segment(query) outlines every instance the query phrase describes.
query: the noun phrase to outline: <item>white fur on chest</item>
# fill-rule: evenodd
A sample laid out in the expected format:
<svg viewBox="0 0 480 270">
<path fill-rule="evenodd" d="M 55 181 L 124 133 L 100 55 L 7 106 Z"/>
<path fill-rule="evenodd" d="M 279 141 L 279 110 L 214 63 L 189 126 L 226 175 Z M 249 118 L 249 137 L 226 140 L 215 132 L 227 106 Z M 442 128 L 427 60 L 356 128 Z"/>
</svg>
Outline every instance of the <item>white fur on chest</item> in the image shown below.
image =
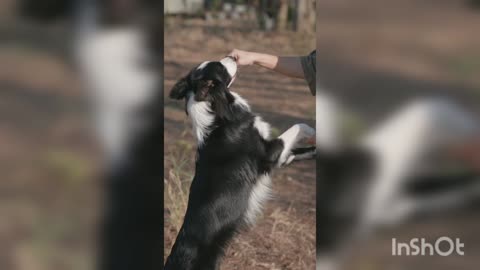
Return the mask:
<svg viewBox="0 0 480 270">
<path fill-rule="evenodd" d="M 211 132 L 214 128 L 215 115 L 213 111 L 209 102 L 201 101 L 200 102 L 195 100 L 193 93 L 189 93 L 187 97 L 187 110 L 189 115 L 192 122 L 194 136 L 196 137 L 198 146 L 201 147 L 204 143 L 206 139 Z M 262 136 L 269 135 L 270 131 L 269 125 L 263 121 L 260 117 L 255 117 L 255 126 L 259 131 Z M 235 97 L 234 106 L 242 107 L 245 111 L 250 111 L 250 107 L 247 101 L 235 92 L 229 92 Z M 200 68 L 202 65 L 206 65 L 201 63 Z"/>
<path fill-rule="evenodd" d="M 209 103 L 204 101 L 200 102 L 195 101 L 193 93 L 187 96 L 187 110 L 189 115 L 192 122 L 194 136 L 196 137 L 197 141 L 198 147 L 202 146 L 204 142 L 212 130 L 215 118 L 215 116 L 212 111 Z"/>
</svg>

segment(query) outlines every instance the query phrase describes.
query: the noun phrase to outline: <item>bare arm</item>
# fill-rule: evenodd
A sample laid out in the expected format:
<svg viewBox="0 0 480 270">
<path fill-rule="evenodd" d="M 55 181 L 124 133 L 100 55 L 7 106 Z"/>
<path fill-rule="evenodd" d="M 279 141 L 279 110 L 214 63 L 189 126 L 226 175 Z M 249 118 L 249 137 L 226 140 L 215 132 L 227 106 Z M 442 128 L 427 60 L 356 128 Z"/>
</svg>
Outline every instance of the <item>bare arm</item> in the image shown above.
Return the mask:
<svg viewBox="0 0 480 270">
<path fill-rule="evenodd" d="M 238 65 L 252 65 L 254 64 L 277 72 L 290 77 L 299 78 L 305 78 L 302 67 L 300 57 L 290 56 L 277 56 L 268 54 L 252 52 L 244 51 L 235 49 L 228 55 L 235 58 Z"/>
</svg>

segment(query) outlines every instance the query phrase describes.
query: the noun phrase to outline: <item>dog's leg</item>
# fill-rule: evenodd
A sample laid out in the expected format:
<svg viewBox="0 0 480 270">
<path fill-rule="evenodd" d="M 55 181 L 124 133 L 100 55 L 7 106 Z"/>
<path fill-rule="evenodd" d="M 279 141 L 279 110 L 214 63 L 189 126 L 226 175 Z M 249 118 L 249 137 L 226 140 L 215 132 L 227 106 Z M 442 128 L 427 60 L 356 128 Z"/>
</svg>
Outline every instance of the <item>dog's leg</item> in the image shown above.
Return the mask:
<svg viewBox="0 0 480 270">
<path fill-rule="evenodd" d="M 459 187 L 453 188 L 433 194 L 424 196 L 410 197 L 405 199 L 406 212 L 407 216 L 429 213 L 436 213 L 461 208 L 474 200 L 480 198 L 480 179 L 476 179 L 473 183 L 469 183 Z"/>
<path fill-rule="evenodd" d="M 315 130 L 307 125 L 305 124 L 295 124 L 281 135 L 277 138 L 283 142 L 283 149 L 277 162 L 277 166 L 281 167 L 282 166 L 287 165 L 292 162 L 295 158 L 295 156 L 292 152 L 293 148 L 303 139 L 315 136 Z"/>
<path fill-rule="evenodd" d="M 297 161 L 313 159 L 316 157 L 316 147 L 314 146 L 310 146 L 312 147 L 301 147 L 292 149 L 292 154 L 295 156 L 293 161 Z"/>
<path fill-rule="evenodd" d="M 416 216 L 425 215 L 429 215 L 460 208 L 471 202 L 475 199 L 480 197 L 480 182 L 473 183 L 460 188 L 456 188 L 452 190 L 448 190 L 429 195 L 423 195 L 415 197 L 402 196 L 392 202 L 391 206 L 383 214 L 381 222 L 383 224 L 393 225 L 398 224 Z"/>
<path fill-rule="evenodd" d="M 402 202 L 402 188 L 407 180 L 415 171 L 417 163 L 421 161 L 421 157 L 428 151 L 446 146 L 457 141 L 461 141 L 467 136 L 474 134 L 478 128 L 470 116 L 453 104 L 443 101 L 430 101 L 416 102 L 406 107 L 383 126 L 363 139 L 363 146 L 375 153 L 378 163 L 378 168 L 374 177 L 369 195 L 362 216 L 362 230 L 368 229 L 374 225 L 385 222 L 385 216 L 390 216 L 392 221 L 397 221 L 402 218 L 404 212 L 410 212 L 408 204 L 395 206 L 397 202 Z M 393 217 L 392 213 L 399 213 L 398 217 Z"/>
</svg>

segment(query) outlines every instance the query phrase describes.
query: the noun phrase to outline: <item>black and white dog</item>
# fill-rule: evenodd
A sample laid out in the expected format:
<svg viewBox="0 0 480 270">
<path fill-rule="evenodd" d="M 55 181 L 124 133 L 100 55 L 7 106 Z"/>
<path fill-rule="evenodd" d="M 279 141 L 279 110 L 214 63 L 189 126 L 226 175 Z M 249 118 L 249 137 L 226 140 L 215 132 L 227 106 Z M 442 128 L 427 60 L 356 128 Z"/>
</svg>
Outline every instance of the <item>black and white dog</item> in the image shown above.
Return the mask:
<svg viewBox="0 0 480 270">
<path fill-rule="evenodd" d="M 460 144 L 468 138 L 476 137 L 480 132 L 480 125 L 472 115 L 452 101 L 436 98 L 429 98 L 415 101 L 403 107 L 391 117 L 353 144 L 326 151 L 317 138 L 317 229 L 317 270 L 333 270 L 342 269 L 342 258 L 349 255 L 353 242 L 366 239 L 380 228 L 398 226 L 420 217 L 441 217 L 468 208 L 480 200 L 480 173 L 468 167 L 461 170 L 450 170 L 441 166 L 447 164 L 445 154 L 442 160 L 440 153 L 452 145 Z M 319 122 L 321 118 L 317 116 L 317 130 Z"/>
<path fill-rule="evenodd" d="M 262 118 L 252 113 L 248 103 L 236 93 L 231 92 L 229 88 L 236 76 L 237 70 L 235 59 L 227 57 L 218 62 L 204 62 L 175 84 L 169 96 L 174 99 L 185 99 L 186 112 L 192 120 L 194 134 L 198 142 L 195 175 L 191 185 L 188 206 L 183 223 L 164 269 L 187 270 L 218 269 L 223 250 L 238 230 L 255 222 L 255 218 L 260 211 L 265 200 L 269 197 L 270 185 L 270 174 L 274 168 L 287 164 L 298 158 L 292 151 L 299 141 L 314 134 L 314 130 L 304 124 L 296 124 L 275 140 L 270 138 L 270 127 Z"/>
<path fill-rule="evenodd" d="M 163 65 L 163 2 L 151 0 L 21 0 L 18 5 L 23 15 L 45 23 L 64 21 L 72 24 L 64 24 L 68 33 L 73 33 L 70 39 L 65 39 L 65 44 L 72 44 L 72 53 L 76 60 L 77 68 L 90 98 L 100 145 L 104 150 L 107 163 L 105 182 L 106 187 L 104 216 L 100 239 L 100 257 L 97 269 L 107 270 L 136 269 L 160 269 L 163 265 L 163 185 L 161 181 L 163 174 L 163 97 L 162 69 Z"/>
</svg>

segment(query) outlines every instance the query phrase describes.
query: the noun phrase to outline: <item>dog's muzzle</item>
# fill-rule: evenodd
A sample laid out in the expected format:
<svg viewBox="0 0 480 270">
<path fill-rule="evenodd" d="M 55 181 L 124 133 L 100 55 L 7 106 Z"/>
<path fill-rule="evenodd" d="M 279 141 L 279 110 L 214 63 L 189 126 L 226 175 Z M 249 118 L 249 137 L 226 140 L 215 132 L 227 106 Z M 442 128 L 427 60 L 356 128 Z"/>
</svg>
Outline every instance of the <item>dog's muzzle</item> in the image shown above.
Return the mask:
<svg viewBox="0 0 480 270">
<path fill-rule="evenodd" d="M 227 88 L 230 88 L 236 77 L 237 73 L 237 64 L 234 57 L 230 56 L 226 56 L 228 57 L 223 58 L 220 62 L 227 70 L 231 78 L 229 84 L 228 82 Z"/>
</svg>

